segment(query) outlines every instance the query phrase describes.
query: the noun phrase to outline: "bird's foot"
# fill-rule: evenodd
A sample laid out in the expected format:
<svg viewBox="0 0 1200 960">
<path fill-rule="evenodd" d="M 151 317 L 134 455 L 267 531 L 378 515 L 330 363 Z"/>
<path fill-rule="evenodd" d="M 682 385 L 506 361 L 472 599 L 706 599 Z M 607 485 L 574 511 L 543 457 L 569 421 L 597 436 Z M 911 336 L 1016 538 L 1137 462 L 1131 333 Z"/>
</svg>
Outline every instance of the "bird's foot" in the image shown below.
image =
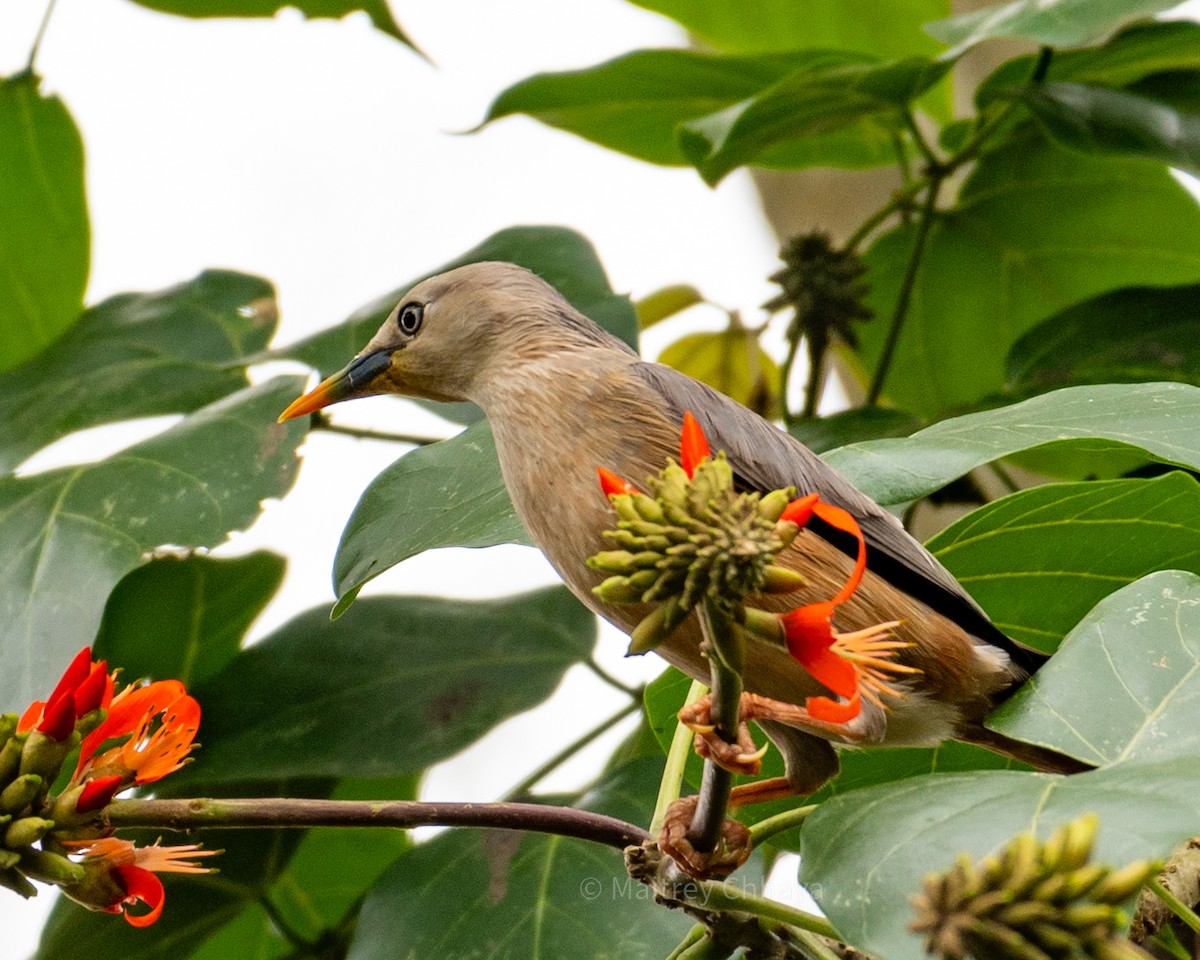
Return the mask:
<svg viewBox="0 0 1200 960">
<path fill-rule="evenodd" d="M 684 873 L 696 880 L 723 879 L 748 860 L 752 847 L 749 829 L 735 820 L 725 820 L 720 839 L 712 852 L 697 851 L 687 835 L 694 817 L 698 800 L 697 795 L 678 799 L 668 808 L 657 843 L 659 849 L 671 857 Z"/>
<path fill-rule="evenodd" d="M 710 759 L 720 767 L 733 773 L 754 776 L 761 772 L 761 760 L 769 748 L 769 744 L 757 748 L 746 721 L 752 719 L 743 712 L 747 694 L 742 694 L 743 709 L 739 710 L 740 721 L 738 725 L 736 741 L 731 743 L 721 737 L 712 722 L 711 713 L 712 706 L 711 697 L 706 695 L 687 705 L 678 714 L 679 721 L 695 732 L 695 751 L 703 758 Z"/>
</svg>

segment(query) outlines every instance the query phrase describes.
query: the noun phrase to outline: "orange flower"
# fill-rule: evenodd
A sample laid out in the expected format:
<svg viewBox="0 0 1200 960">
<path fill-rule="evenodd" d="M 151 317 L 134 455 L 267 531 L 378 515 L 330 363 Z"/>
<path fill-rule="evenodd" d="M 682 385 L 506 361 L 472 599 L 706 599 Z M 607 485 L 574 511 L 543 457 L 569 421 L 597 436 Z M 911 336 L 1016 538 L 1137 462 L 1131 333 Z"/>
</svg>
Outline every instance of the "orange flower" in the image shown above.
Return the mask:
<svg viewBox="0 0 1200 960">
<path fill-rule="evenodd" d="M 192 748 L 200 717 L 200 706 L 186 691 L 182 683 L 175 679 L 125 689 L 112 700 L 108 714 L 102 723 L 82 740 L 78 763 L 71 783 L 77 784 L 107 776 L 119 776 L 121 787 L 153 782 L 181 767 Z M 97 750 L 108 741 L 121 738 L 125 741 L 99 754 Z"/>
<path fill-rule="evenodd" d="M 696 467 L 711 454 L 707 439 L 697 420 L 690 411 L 685 411 L 681 433 L 681 441 L 680 464 L 689 478 L 693 477 Z"/>
<path fill-rule="evenodd" d="M 603 467 L 596 467 L 602 490 L 607 497 L 634 493 L 635 489 L 622 478 Z"/>
<path fill-rule="evenodd" d="M 74 730 L 76 720 L 99 708 L 106 708 L 113 698 L 113 677 L 108 674 L 106 661 L 92 662 L 90 647 L 84 647 L 72 660 L 48 699 L 32 703 L 20 718 L 17 733 L 24 733 L 35 728 L 60 743 Z"/>
<path fill-rule="evenodd" d="M 862 697 L 883 708 L 882 695 L 903 696 L 890 683 L 889 674 L 920 672 L 914 668 L 894 663 L 895 652 L 909 644 L 889 639 L 899 621 L 891 621 L 846 634 L 833 631 L 832 622 L 836 606 L 848 600 L 859 586 L 866 570 L 866 544 L 859 525 L 849 511 L 821 501 L 816 493 L 791 501 L 780 518 L 804 527 L 813 516 L 857 539 L 858 545 L 855 565 L 845 584 L 830 601 L 803 606 L 780 616 L 789 653 L 809 674 L 846 701 L 841 703 L 826 697 L 807 698 L 806 708 L 813 717 L 833 723 L 846 723 L 860 713 Z"/>
<path fill-rule="evenodd" d="M 165 897 L 162 883 L 155 874 L 167 872 L 196 874 L 210 872 L 210 868 L 200 867 L 189 858 L 213 856 L 220 851 L 200 849 L 197 845 L 165 847 L 156 844 L 137 848 L 132 842 L 115 837 L 105 837 L 100 839 L 64 842 L 64 846 L 80 858 L 79 862 L 89 869 L 87 879 L 64 889 L 67 894 L 85 906 L 111 913 L 123 913 L 127 922 L 136 927 L 144 927 L 155 923 L 161 914 Z M 147 912 L 135 914 L 126 909 L 140 901 L 150 908 Z"/>
</svg>

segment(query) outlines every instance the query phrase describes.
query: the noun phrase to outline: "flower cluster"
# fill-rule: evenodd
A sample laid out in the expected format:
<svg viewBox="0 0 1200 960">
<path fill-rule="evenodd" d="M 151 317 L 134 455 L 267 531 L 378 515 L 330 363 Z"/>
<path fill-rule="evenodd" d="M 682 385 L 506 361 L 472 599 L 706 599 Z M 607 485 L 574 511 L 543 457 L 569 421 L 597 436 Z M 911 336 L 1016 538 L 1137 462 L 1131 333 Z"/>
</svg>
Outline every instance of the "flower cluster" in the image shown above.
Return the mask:
<svg viewBox="0 0 1200 960">
<path fill-rule="evenodd" d="M 861 712 L 863 698 L 883 707 L 882 695 L 899 696 L 888 677 L 916 671 L 893 660 L 905 644 L 890 638 L 895 620 L 851 633 L 837 633 L 831 624 L 837 607 L 854 595 L 866 571 L 866 544 L 858 524 L 848 511 L 823 501 L 814 493 L 795 498 L 792 487 L 764 494 L 735 491 L 732 469 L 722 453 L 712 456 L 706 437 L 694 416 L 688 411 L 683 422 L 679 463 L 669 462 L 657 477 L 648 478 L 650 494 L 641 493 L 625 480 L 603 468 L 598 468 L 601 486 L 618 514 L 618 528 L 606 534 L 619 549 L 599 553 L 588 561 L 595 568 L 611 574 L 594 592 L 607 602 L 656 604 L 633 631 L 631 653 L 643 653 L 665 640 L 703 598 L 716 603 L 750 638 L 786 647 L 793 658 L 840 699 L 810 697 L 804 706 L 814 718 L 833 723 L 846 723 Z M 799 573 L 773 561 L 814 518 L 857 539 L 856 565 L 843 587 L 830 600 L 802 606 L 780 615 L 745 607 L 744 598 L 766 593 L 791 593 L 806 583 Z"/>
<path fill-rule="evenodd" d="M 95 661 L 86 647 L 72 661 L 47 700 L 34 702 L 19 718 L 13 713 L 0 719 L 0 884 L 28 897 L 37 893 L 29 879 L 56 884 L 67 896 L 92 909 L 123 914 L 130 924 L 143 927 L 158 920 L 164 902 L 163 888 L 155 872 L 204 872 L 188 858 L 214 854 L 191 845 L 178 847 L 138 846 L 112 835 L 93 815 L 125 788 L 152 783 L 181 766 L 192 748 L 199 721 L 199 706 L 178 681 L 164 681 L 115 690 L 116 673 L 108 673 L 106 661 Z M 69 780 L 58 794 L 51 793 L 67 758 L 78 749 L 78 757 Z M 127 909 L 141 901 L 149 910 L 135 913 Z"/>
<path fill-rule="evenodd" d="M 926 952 L 950 960 L 966 958 L 1096 958 L 1100 960 L 1134 960 L 1148 956 L 1122 936 L 1129 919 L 1121 908 L 1160 868 L 1151 861 L 1140 861 L 1117 870 L 1090 861 L 1099 822 L 1095 815 L 1090 813 L 1059 828 L 1045 843 L 1039 843 L 1031 832 L 1020 835 L 999 852 L 975 865 L 965 854 L 945 873 L 926 877 L 923 895 L 913 899 L 918 915 L 911 929 L 926 936 Z"/>
</svg>

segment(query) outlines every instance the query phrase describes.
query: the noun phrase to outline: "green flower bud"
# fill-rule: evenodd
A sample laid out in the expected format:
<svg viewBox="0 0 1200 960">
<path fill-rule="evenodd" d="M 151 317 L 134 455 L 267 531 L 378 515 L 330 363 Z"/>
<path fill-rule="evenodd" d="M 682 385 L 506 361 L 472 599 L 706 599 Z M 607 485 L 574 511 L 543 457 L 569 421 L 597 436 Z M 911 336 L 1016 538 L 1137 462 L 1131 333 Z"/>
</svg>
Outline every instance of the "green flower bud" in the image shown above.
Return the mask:
<svg viewBox="0 0 1200 960">
<path fill-rule="evenodd" d="M 763 519 L 773 524 L 778 521 L 780 516 L 787 505 L 795 497 L 795 487 L 789 487 L 784 489 L 773 491 L 763 496 L 759 502 L 757 509 L 758 515 Z"/>
<path fill-rule="evenodd" d="M 774 564 L 768 564 L 763 570 L 763 581 L 761 592 L 772 594 L 784 594 L 793 592 L 807 584 L 805 578 L 796 571 Z"/>
<path fill-rule="evenodd" d="M 6 784 L 18 773 L 25 736 L 14 736 L 5 741 L 0 750 L 0 784 Z"/>
<path fill-rule="evenodd" d="M 19 812 L 31 803 L 37 796 L 43 784 L 43 778 L 36 774 L 25 774 L 15 779 L 0 792 L 0 812 L 11 813 Z"/>
<path fill-rule="evenodd" d="M 41 840 L 49 830 L 53 828 L 55 822 L 40 817 L 32 816 L 18 819 L 9 824 L 4 837 L 4 845 L 11 849 L 29 846 Z"/>
<path fill-rule="evenodd" d="M 86 872 L 84 866 L 74 862 L 59 854 L 32 848 L 26 848 L 21 851 L 18 869 L 28 877 L 47 883 L 62 885 L 77 883 L 83 879 Z"/>
<path fill-rule="evenodd" d="M 20 860 L 20 855 L 16 850 L 0 849 L 0 872 L 7 871 L 16 865 Z"/>
<path fill-rule="evenodd" d="M 680 618 L 672 617 L 671 610 L 672 604 L 668 603 L 659 606 L 642 620 L 631 633 L 631 643 L 626 655 L 640 655 L 652 650 L 666 640 L 678 625 Z"/>
<path fill-rule="evenodd" d="M 37 895 L 37 888 L 26 878 L 12 869 L 0 870 L 0 887 L 8 889 L 28 900 Z"/>
<path fill-rule="evenodd" d="M 634 555 L 626 550 L 615 550 L 613 551 L 601 551 L 588 559 L 588 565 L 594 569 L 620 574 L 630 574 L 637 569 L 633 559 Z"/>
<path fill-rule="evenodd" d="M 632 500 L 636 513 L 643 520 L 658 524 L 664 521 L 664 514 L 662 509 L 655 499 L 644 494 L 639 493 L 632 496 Z"/>
<path fill-rule="evenodd" d="M 1100 902 L 1112 904 L 1121 904 L 1132 898 L 1148 880 L 1155 876 L 1161 869 L 1161 865 L 1152 861 L 1138 861 L 1111 873 L 1093 887 L 1090 892 L 1090 897 Z"/>
<path fill-rule="evenodd" d="M 59 742 L 35 729 L 28 734 L 22 749 L 19 768 L 20 774 L 36 774 L 42 777 L 45 783 L 53 783 L 60 771 L 61 766 L 66 757 L 78 746 L 81 738 L 77 730 Z"/>
</svg>

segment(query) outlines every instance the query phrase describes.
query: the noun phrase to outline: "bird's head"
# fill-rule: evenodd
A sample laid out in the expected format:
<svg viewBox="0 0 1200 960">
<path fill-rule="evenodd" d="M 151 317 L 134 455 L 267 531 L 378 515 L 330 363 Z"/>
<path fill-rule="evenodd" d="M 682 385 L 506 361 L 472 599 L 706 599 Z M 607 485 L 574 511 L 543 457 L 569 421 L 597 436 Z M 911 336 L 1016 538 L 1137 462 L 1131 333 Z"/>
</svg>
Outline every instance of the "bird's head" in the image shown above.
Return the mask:
<svg viewBox="0 0 1200 960">
<path fill-rule="evenodd" d="M 578 313 L 553 288 L 526 269 L 506 262 L 481 262 L 460 267 L 418 283 L 400 299 L 373 338 L 349 364 L 290 405 L 280 417 L 281 421 L 305 415 L 339 401 L 380 394 L 393 393 L 441 401 L 478 400 L 488 381 L 540 356 L 606 335 Z"/>
</svg>

